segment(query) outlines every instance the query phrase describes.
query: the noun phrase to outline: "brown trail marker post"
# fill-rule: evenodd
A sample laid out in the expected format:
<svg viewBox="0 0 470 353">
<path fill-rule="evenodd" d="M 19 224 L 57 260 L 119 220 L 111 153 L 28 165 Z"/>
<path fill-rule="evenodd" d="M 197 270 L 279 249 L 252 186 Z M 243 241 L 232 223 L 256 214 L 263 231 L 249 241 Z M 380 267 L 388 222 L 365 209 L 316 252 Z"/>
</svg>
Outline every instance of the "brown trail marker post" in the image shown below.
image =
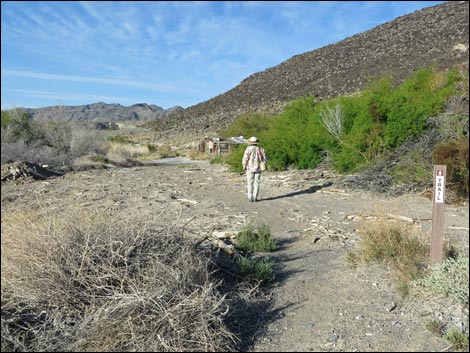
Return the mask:
<svg viewBox="0 0 470 353">
<path fill-rule="evenodd" d="M 443 258 L 443 244 L 444 222 L 445 189 L 446 169 L 446 165 L 434 165 L 433 184 L 433 199 L 432 222 L 431 248 L 430 251 L 430 263 L 433 264 L 441 263 Z"/>
</svg>

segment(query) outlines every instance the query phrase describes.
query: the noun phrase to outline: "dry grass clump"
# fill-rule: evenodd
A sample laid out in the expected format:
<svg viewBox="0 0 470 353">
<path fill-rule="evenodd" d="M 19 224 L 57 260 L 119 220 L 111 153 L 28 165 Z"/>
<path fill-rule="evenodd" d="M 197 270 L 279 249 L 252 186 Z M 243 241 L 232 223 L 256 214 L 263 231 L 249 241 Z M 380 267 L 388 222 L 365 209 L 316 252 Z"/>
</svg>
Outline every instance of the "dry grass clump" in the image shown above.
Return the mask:
<svg viewBox="0 0 470 353">
<path fill-rule="evenodd" d="M 147 145 L 141 145 L 127 144 L 117 143 L 111 142 L 109 149 L 108 154 L 115 155 L 119 155 L 128 158 L 134 158 L 149 154 L 149 149 Z"/>
<path fill-rule="evenodd" d="M 193 160 L 208 160 L 212 158 L 212 157 L 210 154 L 203 152 L 198 151 L 200 150 L 192 149 L 187 153 L 187 157 Z"/>
<path fill-rule="evenodd" d="M 88 215 L 74 211 L 74 215 L 49 216 L 41 213 L 11 213 L 2 215 L 1 242 L 1 292 L 2 310 L 1 351 L 233 351 L 238 339 L 228 330 L 224 321 L 229 307 L 213 280 L 207 256 L 190 241 L 183 237 L 182 231 L 174 228 L 159 228 L 150 220 L 131 216 L 125 220 L 117 220 L 107 215 Z"/>
<path fill-rule="evenodd" d="M 375 262 L 384 264 L 393 269 L 397 279 L 397 289 L 404 297 L 408 292 L 410 282 L 420 276 L 424 269 L 429 255 L 429 245 L 426 244 L 425 237 L 411 224 L 379 217 L 377 220 L 364 223 L 359 230 L 361 237 L 361 242 L 358 249 L 348 254 L 348 260 L 355 264 L 362 262 L 369 263 Z"/>
</svg>

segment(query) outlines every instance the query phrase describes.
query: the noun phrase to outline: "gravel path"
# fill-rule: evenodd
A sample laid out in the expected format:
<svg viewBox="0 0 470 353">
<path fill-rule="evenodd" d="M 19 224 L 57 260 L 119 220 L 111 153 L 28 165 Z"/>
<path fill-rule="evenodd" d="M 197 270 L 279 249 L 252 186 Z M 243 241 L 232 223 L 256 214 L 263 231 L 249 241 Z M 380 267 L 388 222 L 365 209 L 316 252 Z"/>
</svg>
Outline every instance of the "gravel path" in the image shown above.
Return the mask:
<svg viewBox="0 0 470 353">
<path fill-rule="evenodd" d="M 59 210 L 71 207 L 110 212 L 119 217 L 128 217 L 133 212 L 145 213 L 162 221 L 183 226 L 189 234 L 203 234 L 212 231 L 238 230 L 248 223 L 268 225 L 280 248 L 270 255 L 275 260 L 278 273 L 276 285 L 273 289 L 273 303 L 269 311 L 264 314 L 255 336 L 246 339 L 248 351 L 440 351 L 448 348 L 448 342 L 433 336 L 424 326 L 424 321 L 437 315 L 438 308 L 418 307 L 414 310 L 396 294 L 390 274 L 378 265 L 354 269 L 346 262 L 346 253 L 358 244 L 357 228 L 366 215 L 381 215 L 392 214 L 415 219 L 414 225 L 429 233 L 432 204 L 427 198 L 413 195 L 385 199 L 365 192 L 338 188 L 335 184 L 337 176 L 326 170 L 267 172 L 262 175 L 260 201 L 251 204 L 246 198 L 244 175 L 230 173 L 222 166 L 179 158 L 137 167 L 85 170 L 42 181 L 8 182 L 2 184 L 2 214 L 17 209 L 34 209 L 41 207 Z M 453 229 L 448 227 L 468 227 L 468 205 L 446 206 L 445 215 L 446 236 L 468 252 L 468 230 Z"/>
</svg>

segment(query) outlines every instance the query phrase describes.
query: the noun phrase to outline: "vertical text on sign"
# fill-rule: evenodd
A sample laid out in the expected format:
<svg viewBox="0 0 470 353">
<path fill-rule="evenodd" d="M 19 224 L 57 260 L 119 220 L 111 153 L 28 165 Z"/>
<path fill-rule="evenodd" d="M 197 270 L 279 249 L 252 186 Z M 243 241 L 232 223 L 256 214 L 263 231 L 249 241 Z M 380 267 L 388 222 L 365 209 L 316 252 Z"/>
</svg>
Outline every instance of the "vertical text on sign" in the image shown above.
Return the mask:
<svg viewBox="0 0 470 353">
<path fill-rule="evenodd" d="M 435 184 L 435 200 L 433 200 L 437 203 L 444 203 L 445 181 L 445 173 L 444 169 L 437 169 L 436 167 Z"/>
<path fill-rule="evenodd" d="M 443 246 L 444 224 L 445 189 L 446 165 L 435 165 L 433 177 L 434 177 L 433 198 L 432 223 L 431 245 L 430 258 L 430 263 L 433 264 L 441 263 L 443 258 Z"/>
</svg>

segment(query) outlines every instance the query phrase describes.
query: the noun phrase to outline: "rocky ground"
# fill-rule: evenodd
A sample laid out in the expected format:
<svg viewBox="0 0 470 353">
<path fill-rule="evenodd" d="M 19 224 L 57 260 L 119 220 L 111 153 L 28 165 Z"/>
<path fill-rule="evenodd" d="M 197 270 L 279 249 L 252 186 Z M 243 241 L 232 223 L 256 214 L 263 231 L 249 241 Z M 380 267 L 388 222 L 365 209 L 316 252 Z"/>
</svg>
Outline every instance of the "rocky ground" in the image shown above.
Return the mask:
<svg viewBox="0 0 470 353">
<path fill-rule="evenodd" d="M 356 189 L 340 187 L 338 176 L 325 169 L 302 171 L 269 172 L 263 173 L 260 200 L 255 203 L 249 202 L 245 195 L 245 176 L 228 172 L 224 166 L 181 158 L 150 162 L 146 165 L 122 168 L 105 168 L 77 171 L 40 180 L 24 177 L 3 181 L 1 191 L 2 213 L 22 209 L 48 208 L 52 211 L 73 207 L 93 211 L 107 211 L 118 217 L 128 217 L 132 210 L 160 219 L 163 224 L 171 223 L 185 228 L 188 234 L 199 236 L 216 232 L 240 230 L 245 224 L 267 224 L 280 248 L 270 255 L 276 262 L 277 280 L 272 292 L 272 306 L 264 315 L 254 336 L 246 339 L 248 351 L 435 351 L 452 350 L 448 342 L 433 335 L 425 326 L 425 320 L 444 319 L 456 325 L 468 325 L 468 318 L 459 307 L 443 302 L 441 306 L 408 298 L 403 300 L 395 290 L 391 274 L 384 268 L 377 266 L 353 268 L 346 260 L 347 252 L 357 246 L 359 239 L 357 230 L 363 222 L 378 216 L 401 218 L 430 234 L 432 207 L 430 199 L 416 194 L 393 197 L 385 197 Z M 468 204 L 445 206 L 445 237 L 468 255 Z M 8 171 L 2 168 L 2 180 Z"/>
</svg>

